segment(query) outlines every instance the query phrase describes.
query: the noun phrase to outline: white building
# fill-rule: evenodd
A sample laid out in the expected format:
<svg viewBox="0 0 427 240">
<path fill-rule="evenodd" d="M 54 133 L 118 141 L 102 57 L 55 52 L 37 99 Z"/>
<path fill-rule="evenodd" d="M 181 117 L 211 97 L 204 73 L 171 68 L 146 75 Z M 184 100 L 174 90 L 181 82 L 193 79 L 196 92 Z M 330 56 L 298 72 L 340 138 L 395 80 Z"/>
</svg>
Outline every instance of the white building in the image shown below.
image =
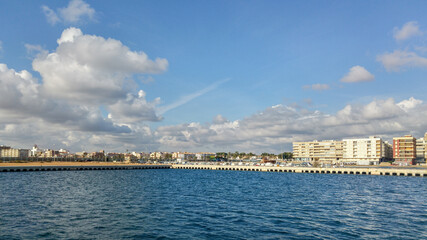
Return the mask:
<svg viewBox="0 0 427 240">
<path fill-rule="evenodd" d="M 0 157 L 11 158 L 22 158 L 20 159 L 28 158 L 29 156 L 29 150 L 27 149 L 16 149 L 8 147 L 4 147 L 0 148 Z"/>
<path fill-rule="evenodd" d="M 382 161 L 392 158 L 390 148 L 391 150 L 391 145 L 385 142 L 379 137 L 372 136 L 368 138 L 348 139 L 343 139 L 343 156 L 342 163 L 346 164 L 357 165 L 378 165 Z"/>
<path fill-rule="evenodd" d="M 216 155 L 215 153 L 207 152 L 199 152 L 201 153 L 196 153 L 195 155 L 196 159 L 201 161 L 203 161 L 201 160 L 206 161 L 211 159 L 211 157 L 215 157 Z"/>
<path fill-rule="evenodd" d="M 196 154 L 188 152 L 175 152 L 172 154 L 172 158 L 177 160 L 178 162 L 191 160 L 195 160 L 196 158 Z"/>
<path fill-rule="evenodd" d="M 426 159 L 425 156 L 426 139 L 424 138 L 420 138 L 416 140 L 416 162 L 419 163 L 424 163 Z M 427 137 L 427 134 L 426 135 Z"/>
<path fill-rule="evenodd" d="M 316 162 L 318 161 L 322 163 L 329 164 L 335 164 L 339 162 L 342 158 L 343 152 L 343 142 L 334 140 L 327 140 L 319 141 L 315 140 L 310 142 L 293 142 L 293 156 L 296 161 L 305 161 Z"/>
</svg>

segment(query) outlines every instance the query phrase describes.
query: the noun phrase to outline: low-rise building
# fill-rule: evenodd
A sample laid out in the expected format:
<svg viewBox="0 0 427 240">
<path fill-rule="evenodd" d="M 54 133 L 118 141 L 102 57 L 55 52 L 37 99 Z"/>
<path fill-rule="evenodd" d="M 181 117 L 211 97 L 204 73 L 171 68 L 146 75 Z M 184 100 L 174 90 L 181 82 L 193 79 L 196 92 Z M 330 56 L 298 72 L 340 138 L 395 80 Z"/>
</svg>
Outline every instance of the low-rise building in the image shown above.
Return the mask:
<svg viewBox="0 0 427 240">
<path fill-rule="evenodd" d="M 172 155 L 172 159 L 176 159 L 178 162 L 183 161 L 187 161 L 196 160 L 196 154 L 188 152 L 174 152 Z"/>
<path fill-rule="evenodd" d="M 125 154 L 124 157 L 124 162 L 127 163 L 136 162 L 138 159 L 135 155 L 131 154 Z"/>
<path fill-rule="evenodd" d="M 87 157 L 93 160 L 102 161 L 106 160 L 105 159 L 105 152 L 106 151 L 102 150 L 98 152 L 94 152 L 87 154 Z"/>
<path fill-rule="evenodd" d="M 211 158 L 215 158 L 216 154 L 215 153 L 207 152 L 200 152 L 195 154 L 196 159 L 200 161 L 207 161 L 211 159 Z"/>
<path fill-rule="evenodd" d="M 150 153 L 150 159 L 156 160 L 163 159 L 165 158 L 167 153 L 163 152 L 154 152 Z"/>
</svg>

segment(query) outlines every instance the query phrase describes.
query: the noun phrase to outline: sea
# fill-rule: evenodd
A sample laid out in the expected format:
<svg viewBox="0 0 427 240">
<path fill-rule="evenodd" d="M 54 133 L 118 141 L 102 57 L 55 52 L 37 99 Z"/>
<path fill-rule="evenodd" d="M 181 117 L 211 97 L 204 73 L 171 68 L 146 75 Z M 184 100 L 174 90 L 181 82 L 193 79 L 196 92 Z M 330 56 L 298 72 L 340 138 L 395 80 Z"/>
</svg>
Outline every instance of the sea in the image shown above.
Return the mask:
<svg viewBox="0 0 427 240">
<path fill-rule="evenodd" d="M 164 169 L 140 170 L 9 172 L 0 173 L 0 239 L 427 239 L 427 178 L 417 177 L 321 174 L 298 173 Z"/>
</svg>

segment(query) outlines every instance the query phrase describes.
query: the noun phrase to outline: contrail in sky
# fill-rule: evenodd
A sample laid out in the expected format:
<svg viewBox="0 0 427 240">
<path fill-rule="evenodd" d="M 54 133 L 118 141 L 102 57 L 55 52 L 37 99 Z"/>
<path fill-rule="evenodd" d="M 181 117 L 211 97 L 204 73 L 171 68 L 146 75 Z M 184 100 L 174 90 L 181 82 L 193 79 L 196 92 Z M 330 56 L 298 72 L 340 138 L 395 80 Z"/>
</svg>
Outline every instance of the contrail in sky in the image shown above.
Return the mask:
<svg viewBox="0 0 427 240">
<path fill-rule="evenodd" d="M 227 78 L 218 81 L 212 84 L 205 88 L 193 93 L 181 97 L 176 101 L 168 105 L 159 107 L 157 113 L 161 115 L 165 113 L 170 110 L 174 109 L 194 99 L 211 91 L 215 89 L 221 85 L 222 84 L 231 80 L 231 78 Z"/>
</svg>

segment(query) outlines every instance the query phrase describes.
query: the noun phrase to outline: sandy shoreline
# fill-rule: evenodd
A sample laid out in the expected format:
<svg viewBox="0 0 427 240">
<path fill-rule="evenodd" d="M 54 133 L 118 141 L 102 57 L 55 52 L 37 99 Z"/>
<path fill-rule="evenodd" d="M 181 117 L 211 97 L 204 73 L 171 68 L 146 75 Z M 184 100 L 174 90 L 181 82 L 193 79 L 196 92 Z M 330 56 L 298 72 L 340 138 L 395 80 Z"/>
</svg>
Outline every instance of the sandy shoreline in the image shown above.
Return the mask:
<svg viewBox="0 0 427 240">
<path fill-rule="evenodd" d="M 147 164 L 133 163 L 128 163 L 108 162 L 28 162 L 24 163 L 0 163 L 0 167 L 7 167 L 34 166 L 118 166 L 137 165 L 147 165 Z M 150 165 L 160 165 L 158 164 L 149 164 Z"/>
</svg>

